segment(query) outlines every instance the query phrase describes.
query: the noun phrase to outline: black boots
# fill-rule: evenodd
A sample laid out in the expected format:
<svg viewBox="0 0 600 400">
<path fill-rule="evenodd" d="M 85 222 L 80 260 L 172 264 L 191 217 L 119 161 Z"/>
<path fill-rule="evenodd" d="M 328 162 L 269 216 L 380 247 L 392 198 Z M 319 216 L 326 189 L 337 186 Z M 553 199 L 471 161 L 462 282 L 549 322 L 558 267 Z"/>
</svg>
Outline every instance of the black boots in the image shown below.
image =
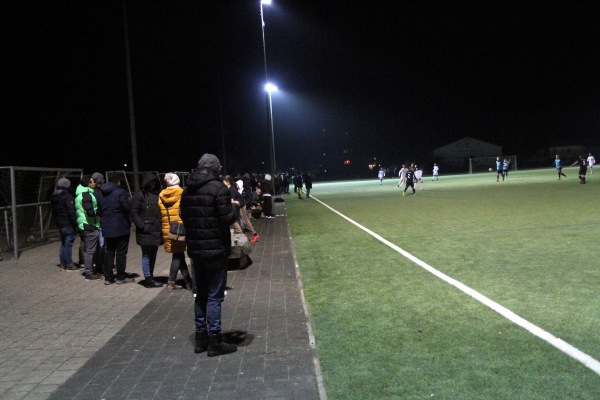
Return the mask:
<svg viewBox="0 0 600 400">
<path fill-rule="evenodd" d="M 163 285 L 165 284 L 155 281 L 153 277 L 146 277 L 145 279 L 144 286 L 147 288 L 157 288 L 165 286 Z"/>
<path fill-rule="evenodd" d="M 221 334 L 208 334 L 208 342 L 207 353 L 208 357 L 212 357 L 232 353 L 237 351 L 237 346 L 233 344 L 229 344 L 224 342 Z M 196 346 L 198 346 L 198 341 L 196 341 Z"/>
<path fill-rule="evenodd" d="M 194 352 L 197 353 L 201 353 L 207 350 L 208 346 L 208 333 L 205 331 L 196 331 L 195 340 L 195 345 Z"/>
<path fill-rule="evenodd" d="M 191 276 L 187 275 L 188 276 L 184 276 L 185 282 L 186 282 L 186 286 L 185 286 L 187 290 L 192 290 L 193 288 L 193 282 Z"/>
</svg>

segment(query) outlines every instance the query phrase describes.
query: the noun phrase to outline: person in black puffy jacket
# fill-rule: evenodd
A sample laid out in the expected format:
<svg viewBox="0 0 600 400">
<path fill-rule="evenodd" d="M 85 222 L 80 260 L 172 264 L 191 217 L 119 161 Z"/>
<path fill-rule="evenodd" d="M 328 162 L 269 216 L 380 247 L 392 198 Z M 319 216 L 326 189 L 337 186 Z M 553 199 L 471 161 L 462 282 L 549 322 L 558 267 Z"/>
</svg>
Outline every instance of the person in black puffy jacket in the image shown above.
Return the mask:
<svg viewBox="0 0 600 400">
<path fill-rule="evenodd" d="M 142 269 L 145 279 L 144 284 L 146 288 L 155 288 L 164 286 L 163 283 L 157 282 L 154 278 L 153 274 L 159 246 L 163 244 L 161 213 L 158 203 L 158 194 L 160 190 L 160 183 L 156 175 L 147 173 L 142 176 L 142 189 L 134 194 L 131 201 L 131 219 L 136 228 L 136 243 L 141 246 L 142 254 Z"/>
<path fill-rule="evenodd" d="M 237 346 L 223 342 L 221 332 L 221 305 L 223 301 L 227 278 L 228 257 L 231 253 L 231 240 L 229 228 L 239 217 L 239 203 L 232 199 L 229 190 L 221 180 L 219 174 L 221 167 L 218 158 L 211 154 L 204 154 L 199 160 L 197 168 L 190 174 L 180 202 L 180 215 L 186 230 L 187 252 L 192 261 L 197 291 L 195 302 L 195 326 L 196 330 L 195 353 L 207 352 L 209 357 L 236 352 Z"/>
</svg>

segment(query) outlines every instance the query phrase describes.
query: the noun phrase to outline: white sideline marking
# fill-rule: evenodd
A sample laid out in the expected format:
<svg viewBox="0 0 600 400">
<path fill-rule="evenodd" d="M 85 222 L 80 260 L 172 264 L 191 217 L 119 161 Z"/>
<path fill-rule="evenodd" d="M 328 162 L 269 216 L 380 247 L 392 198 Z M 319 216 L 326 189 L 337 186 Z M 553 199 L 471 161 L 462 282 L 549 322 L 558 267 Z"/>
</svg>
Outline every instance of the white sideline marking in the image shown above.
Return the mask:
<svg viewBox="0 0 600 400">
<path fill-rule="evenodd" d="M 312 199 L 318 202 L 349 222 L 361 229 L 429 272 L 462 291 L 498 313 L 519 326 L 525 329 L 574 359 L 580 362 L 595 373 L 600 376 L 600 361 L 597 360 L 568 343 L 537 326 L 471 288 L 439 271 L 396 245 L 390 242 L 374 232 L 363 226 L 326 204 L 311 195 Z"/>
</svg>

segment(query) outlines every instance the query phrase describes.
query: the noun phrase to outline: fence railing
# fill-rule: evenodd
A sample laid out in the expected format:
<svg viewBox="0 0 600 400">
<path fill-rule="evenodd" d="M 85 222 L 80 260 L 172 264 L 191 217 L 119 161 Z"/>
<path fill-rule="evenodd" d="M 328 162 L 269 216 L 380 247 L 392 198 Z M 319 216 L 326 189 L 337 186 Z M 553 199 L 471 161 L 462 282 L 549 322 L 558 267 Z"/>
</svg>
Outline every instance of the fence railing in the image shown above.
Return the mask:
<svg viewBox="0 0 600 400">
<path fill-rule="evenodd" d="M 82 177 L 82 170 L 77 168 L 45 168 L 8 166 L 0 168 L 0 253 L 7 253 L 12 252 L 15 259 L 18 259 L 20 251 L 45 243 L 51 240 L 57 240 L 60 236 L 53 221 L 50 198 L 56 187 L 57 180 L 64 177 L 70 180 L 72 190 L 76 187 Z"/>
<path fill-rule="evenodd" d="M 12 252 L 14 258 L 18 259 L 20 252 L 29 248 L 60 239 L 60 234 L 54 222 L 50 200 L 59 179 L 65 177 L 71 181 L 70 190 L 74 193 L 83 176 L 83 170 L 79 168 L 50 168 L 6 166 L 0 168 L 0 261 L 2 256 Z M 121 175 L 129 195 L 132 196 L 132 183 L 133 173 L 129 171 L 105 171 L 104 176 L 106 180 L 110 172 L 117 172 Z M 180 178 L 182 187 L 184 187 L 189 172 L 174 171 Z M 156 175 L 162 187 L 166 186 L 163 178 L 166 173 L 160 173 L 156 171 L 149 171 Z M 147 172 L 140 172 L 140 177 Z"/>
</svg>

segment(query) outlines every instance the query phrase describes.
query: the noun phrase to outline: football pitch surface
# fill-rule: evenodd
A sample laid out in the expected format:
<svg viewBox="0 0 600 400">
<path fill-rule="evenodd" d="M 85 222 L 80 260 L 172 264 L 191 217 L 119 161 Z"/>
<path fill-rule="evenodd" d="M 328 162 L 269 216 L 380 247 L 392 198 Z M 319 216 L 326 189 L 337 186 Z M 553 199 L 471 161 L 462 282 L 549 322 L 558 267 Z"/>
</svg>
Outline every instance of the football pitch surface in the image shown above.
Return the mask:
<svg viewBox="0 0 600 400">
<path fill-rule="evenodd" d="M 328 398 L 583 398 L 600 398 L 600 264 L 598 257 L 600 179 L 588 173 L 586 185 L 579 184 L 576 168 L 566 168 L 567 179 L 558 180 L 554 169 L 511 172 L 504 182 L 496 182 L 496 172 L 441 177 L 435 182 L 425 175 L 423 189 L 403 197 L 396 178 L 385 179 L 381 186 L 378 179 L 315 184 L 312 193 L 316 198 L 299 200 L 293 193 L 286 198 L 286 208 Z"/>
</svg>

